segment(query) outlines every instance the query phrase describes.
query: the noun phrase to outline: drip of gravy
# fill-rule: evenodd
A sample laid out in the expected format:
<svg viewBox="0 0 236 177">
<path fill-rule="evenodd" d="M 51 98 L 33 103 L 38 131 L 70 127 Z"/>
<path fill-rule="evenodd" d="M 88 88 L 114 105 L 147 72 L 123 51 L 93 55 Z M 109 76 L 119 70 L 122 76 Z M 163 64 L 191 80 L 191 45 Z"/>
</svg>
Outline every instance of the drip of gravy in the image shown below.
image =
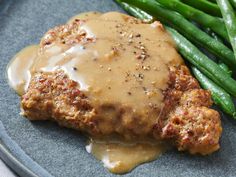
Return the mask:
<svg viewBox="0 0 236 177">
<path fill-rule="evenodd" d="M 70 78 L 78 83 L 79 87 L 91 101 L 91 104 L 95 107 L 100 104 L 113 102 L 133 108 L 133 112 L 139 111 L 149 119 L 151 125 L 158 119 L 158 115 L 154 112 L 150 111 L 154 107 L 161 110 L 163 106 L 163 99 L 162 90 L 167 88 L 169 74 L 168 65 L 178 65 L 183 61 L 176 53 L 174 45 L 170 37 L 159 23 L 145 24 L 137 23 L 137 19 L 115 12 L 103 14 L 96 12 L 90 12 L 77 15 L 71 18 L 67 24 L 71 24 L 76 18 L 84 21 L 78 29 L 86 31 L 86 37 L 93 40 L 93 42 L 79 43 L 72 45 L 67 45 L 57 42 L 51 44 L 42 48 L 37 45 L 29 46 L 22 50 L 13 58 L 8 67 L 7 72 L 10 86 L 20 95 L 23 95 L 27 89 L 31 76 L 36 72 L 53 72 L 57 70 L 63 70 Z M 91 139 L 86 149 L 105 164 L 103 165 L 113 173 L 124 173 L 131 170 L 141 163 L 152 161 L 165 151 L 165 147 L 161 143 L 153 144 L 154 140 L 151 142 L 115 142 L 111 140 L 102 141 L 95 139 Z"/>
<path fill-rule="evenodd" d="M 163 143 L 159 142 L 154 141 L 156 140 L 149 141 L 145 140 L 146 141 L 127 142 L 114 140 L 110 138 L 107 140 L 100 140 L 95 138 L 91 138 L 89 141 L 88 145 L 86 147 L 87 152 L 93 154 L 96 158 L 102 162 L 104 167 L 108 169 L 111 173 L 121 174 L 129 172 L 137 166 L 143 163 L 152 161 L 156 159 L 161 155 L 167 150 L 167 146 Z"/>
<path fill-rule="evenodd" d="M 9 64 L 7 68 L 7 74 L 9 82 L 9 84 L 19 95 L 23 95 L 28 86 L 31 76 L 30 68 L 31 68 L 37 56 L 38 49 L 38 45 L 32 45 L 23 49 L 13 57 Z"/>
</svg>

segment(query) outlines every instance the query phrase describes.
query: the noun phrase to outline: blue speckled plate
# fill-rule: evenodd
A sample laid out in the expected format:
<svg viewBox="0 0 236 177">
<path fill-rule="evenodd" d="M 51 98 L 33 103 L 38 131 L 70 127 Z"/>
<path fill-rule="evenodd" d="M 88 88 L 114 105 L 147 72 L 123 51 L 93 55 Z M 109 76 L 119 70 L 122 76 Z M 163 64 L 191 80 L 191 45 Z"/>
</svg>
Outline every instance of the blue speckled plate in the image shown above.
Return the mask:
<svg viewBox="0 0 236 177">
<path fill-rule="evenodd" d="M 102 167 L 102 164 L 85 151 L 85 143 L 86 139 L 79 133 L 75 131 L 62 128 L 51 122 L 31 122 L 20 116 L 19 101 L 19 97 L 9 88 L 5 74 L 5 70 L 8 63 L 12 56 L 19 50 L 28 45 L 38 43 L 43 34 L 50 28 L 56 25 L 65 23 L 70 17 L 82 12 L 89 11 L 103 11 L 122 10 L 111 0 L 14 0 L 0 0 L 0 101 L 0 157 L 21 176 L 36 176 L 45 177 L 49 176 L 64 177 L 76 177 L 80 176 L 85 177 L 100 177 L 115 176 Z M 175 177 L 200 177 L 204 176 L 211 177 L 231 177 L 236 176 L 236 121 L 234 122 L 222 115 L 222 120 L 224 129 L 221 141 L 221 150 L 209 156 L 191 156 L 187 154 L 174 151 L 168 152 L 152 163 L 147 163 L 138 167 L 130 173 L 123 176 L 133 176 L 137 177 L 146 176 Z"/>
</svg>

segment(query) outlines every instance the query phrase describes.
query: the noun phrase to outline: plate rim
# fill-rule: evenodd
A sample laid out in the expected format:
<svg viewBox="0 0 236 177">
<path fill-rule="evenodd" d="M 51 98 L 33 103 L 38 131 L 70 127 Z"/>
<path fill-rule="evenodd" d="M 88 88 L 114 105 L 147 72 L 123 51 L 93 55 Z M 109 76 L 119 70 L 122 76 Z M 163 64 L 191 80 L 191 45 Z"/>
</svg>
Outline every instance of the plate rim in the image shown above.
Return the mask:
<svg viewBox="0 0 236 177">
<path fill-rule="evenodd" d="M 24 177 L 53 177 L 49 172 L 42 167 L 29 156 L 25 153 L 23 149 L 8 135 L 3 124 L 1 120 L 0 121 L 0 157 L 10 168 L 10 169 L 18 175 Z M 22 159 L 29 163 L 25 164 L 22 160 Z M 18 153 L 19 155 L 16 154 Z"/>
<path fill-rule="evenodd" d="M 7 146 L 6 148 L 2 142 L 1 141 L 0 148 L 0 156 L 2 161 L 7 164 L 8 167 L 10 167 L 10 169 L 18 175 L 28 177 L 37 177 L 37 175 L 24 165 L 12 154 L 11 153 L 7 148 Z"/>
</svg>

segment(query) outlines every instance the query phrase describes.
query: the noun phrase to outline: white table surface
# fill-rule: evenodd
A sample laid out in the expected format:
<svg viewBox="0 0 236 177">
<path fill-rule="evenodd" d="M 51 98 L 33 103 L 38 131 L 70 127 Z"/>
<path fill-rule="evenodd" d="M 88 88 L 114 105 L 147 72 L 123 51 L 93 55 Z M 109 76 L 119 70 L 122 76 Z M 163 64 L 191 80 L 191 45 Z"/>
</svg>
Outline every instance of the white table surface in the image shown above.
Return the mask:
<svg viewBox="0 0 236 177">
<path fill-rule="evenodd" d="M 4 162 L 0 159 L 0 177 L 16 177 L 16 175 L 6 166 Z"/>
</svg>

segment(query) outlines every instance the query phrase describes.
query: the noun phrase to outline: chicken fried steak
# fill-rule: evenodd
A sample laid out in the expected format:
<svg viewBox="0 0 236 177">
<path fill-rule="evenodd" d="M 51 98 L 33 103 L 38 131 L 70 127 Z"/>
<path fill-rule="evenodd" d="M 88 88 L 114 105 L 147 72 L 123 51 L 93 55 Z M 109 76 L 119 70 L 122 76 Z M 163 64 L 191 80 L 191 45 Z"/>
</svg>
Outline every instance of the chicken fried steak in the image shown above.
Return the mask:
<svg viewBox="0 0 236 177">
<path fill-rule="evenodd" d="M 210 92 L 200 88 L 198 82 L 193 78 L 177 52 L 170 37 L 158 21 L 151 24 L 146 24 L 132 17 L 114 12 L 85 19 L 75 19 L 70 23 L 50 29 L 41 40 L 37 58 L 31 68 L 31 78 L 28 88 L 22 97 L 21 104 L 24 116 L 31 120 L 52 120 L 63 126 L 85 132 L 93 136 L 100 137 L 115 134 L 119 135 L 129 140 L 140 138 L 151 137 L 157 141 L 162 140 L 169 142 L 181 151 L 187 151 L 191 153 L 209 154 L 219 149 L 219 139 L 222 131 L 220 117 L 218 112 L 210 108 L 212 104 Z"/>
</svg>

